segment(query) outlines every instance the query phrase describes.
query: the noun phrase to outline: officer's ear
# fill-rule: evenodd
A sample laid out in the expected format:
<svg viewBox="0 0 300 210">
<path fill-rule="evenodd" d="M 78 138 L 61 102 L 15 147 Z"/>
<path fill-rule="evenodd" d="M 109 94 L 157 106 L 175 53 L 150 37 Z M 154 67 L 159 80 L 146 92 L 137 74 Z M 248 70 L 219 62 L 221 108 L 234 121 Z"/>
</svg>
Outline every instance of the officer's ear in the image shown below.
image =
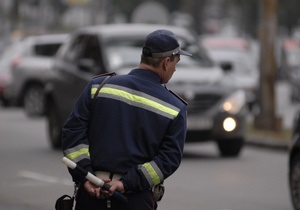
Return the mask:
<svg viewBox="0 0 300 210">
<path fill-rule="evenodd" d="M 166 57 L 162 60 L 161 64 L 162 62 L 162 65 L 163 71 L 167 71 L 168 69 L 169 64 L 170 66 L 170 60 L 171 62 L 170 57 Z"/>
</svg>

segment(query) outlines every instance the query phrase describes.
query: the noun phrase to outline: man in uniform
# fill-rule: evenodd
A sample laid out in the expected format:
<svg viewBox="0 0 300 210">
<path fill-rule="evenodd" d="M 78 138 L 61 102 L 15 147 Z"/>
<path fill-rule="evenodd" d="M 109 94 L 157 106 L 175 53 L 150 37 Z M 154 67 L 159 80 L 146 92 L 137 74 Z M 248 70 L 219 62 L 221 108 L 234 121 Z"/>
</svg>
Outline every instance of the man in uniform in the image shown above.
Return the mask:
<svg viewBox="0 0 300 210">
<path fill-rule="evenodd" d="M 181 49 L 177 39 L 173 32 L 166 30 L 156 30 L 148 35 L 145 41 L 139 67 L 132 70 L 128 75 L 119 75 L 110 77 L 94 99 L 96 90 L 100 83 L 104 80 L 105 76 L 99 76 L 91 80 L 75 104 L 71 113 L 63 127 L 62 134 L 63 154 L 91 173 L 102 179 L 111 186 L 110 191 L 103 191 L 75 172 L 70 170 L 73 180 L 80 185 L 77 195 L 76 206 L 77 210 L 104 209 L 133 210 L 152 210 L 157 208 L 157 196 L 153 189 L 161 185 L 163 181 L 175 172 L 181 163 L 186 134 L 186 103 L 164 86 L 171 78 L 180 59 L 180 55 L 192 56 Z M 128 198 L 128 203 L 123 203 L 110 197 L 116 189 Z M 95 108 L 91 112 L 92 100 L 95 100 Z"/>
</svg>

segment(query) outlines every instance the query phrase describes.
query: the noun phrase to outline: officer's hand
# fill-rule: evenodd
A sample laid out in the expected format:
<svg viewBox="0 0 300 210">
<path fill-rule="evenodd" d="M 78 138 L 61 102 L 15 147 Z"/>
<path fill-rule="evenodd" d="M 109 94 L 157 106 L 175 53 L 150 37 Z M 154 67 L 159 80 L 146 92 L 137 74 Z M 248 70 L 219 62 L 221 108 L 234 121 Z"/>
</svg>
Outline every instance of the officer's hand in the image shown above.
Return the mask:
<svg viewBox="0 0 300 210">
<path fill-rule="evenodd" d="M 112 196 L 115 190 L 117 190 L 122 193 L 126 192 L 125 191 L 123 183 L 121 181 L 113 180 L 112 181 L 107 183 L 111 186 L 109 190 L 109 196 Z"/>
<path fill-rule="evenodd" d="M 89 181 L 87 181 L 84 183 L 84 187 L 85 189 L 90 195 L 99 199 L 104 199 L 108 197 L 108 191 L 102 190 L 100 188 Z M 111 180 L 107 179 L 109 180 L 103 180 L 104 182 L 108 182 Z"/>
<path fill-rule="evenodd" d="M 93 196 L 98 196 L 100 189 L 100 188 L 96 186 L 92 183 L 90 181 L 86 181 L 84 184 L 84 187 L 87 192 L 92 196 L 95 197 Z"/>
</svg>

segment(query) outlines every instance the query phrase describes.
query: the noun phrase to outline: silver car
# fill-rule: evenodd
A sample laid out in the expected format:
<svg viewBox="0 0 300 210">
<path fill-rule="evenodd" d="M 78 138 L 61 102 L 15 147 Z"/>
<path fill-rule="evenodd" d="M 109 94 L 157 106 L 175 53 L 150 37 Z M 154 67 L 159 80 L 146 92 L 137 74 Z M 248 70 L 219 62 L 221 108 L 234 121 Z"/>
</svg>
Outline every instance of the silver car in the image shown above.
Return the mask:
<svg viewBox="0 0 300 210">
<path fill-rule="evenodd" d="M 47 35 L 31 36 L 26 38 L 19 43 L 19 49 L 17 58 L 15 63 L 11 70 L 11 81 L 4 93 L 5 98 L 10 101 L 11 104 L 24 107 L 26 113 L 30 116 L 42 115 L 44 112 L 44 86 L 50 71 L 51 71 L 52 60 L 59 48 L 66 39 L 68 35 L 64 34 L 51 34 Z"/>
</svg>

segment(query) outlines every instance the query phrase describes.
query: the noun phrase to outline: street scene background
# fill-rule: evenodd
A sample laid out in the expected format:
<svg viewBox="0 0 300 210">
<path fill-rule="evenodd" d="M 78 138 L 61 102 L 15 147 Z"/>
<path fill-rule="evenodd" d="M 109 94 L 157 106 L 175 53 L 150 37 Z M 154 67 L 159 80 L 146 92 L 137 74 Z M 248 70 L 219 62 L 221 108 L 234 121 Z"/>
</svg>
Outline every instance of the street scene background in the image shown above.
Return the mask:
<svg viewBox="0 0 300 210">
<path fill-rule="evenodd" d="M 87 0 L 0 0 L 0 54 L 4 53 L 8 46 L 33 35 L 58 34 L 68 34 L 81 27 L 92 25 L 101 25 L 115 23 L 155 23 L 173 25 L 189 29 L 206 49 L 210 53 L 210 45 L 205 40 L 212 37 L 222 37 L 245 40 L 251 44 L 252 54 L 247 56 L 257 71 L 258 79 L 255 84 L 257 99 L 247 114 L 247 137 L 241 153 L 237 158 L 222 158 L 214 142 L 196 143 L 186 143 L 182 163 L 174 175 L 165 181 L 166 190 L 165 195 L 159 205 L 159 209 L 164 210 L 287 210 L 293 210 L 289 188 L 289 150 L 292 144 L 294 121 L 300 107 L 300 87 L 298 83 L 300 73 L 300 35 L 299 14 L 300 2 L 296 0 L 279 1 L 275 0 L 240 0 L 171 0 L 155 1 Z M 0 141 L 0 210 L 31 210 L 54 209 L 55 200 L 63 194 L 73 195 L 73 183 L 65 165 L 61 164 L 62 152 L 50 147 L 46 116 L 30 116 L 23 107 L 11 105 L 1 98 L 6 82 L 10 82 L 10 78 L 0 62 Z M 276 143 L 284 145 L 283 149 L 273 148 Z M 264 141 L 264 147 L 259 146 Z M 213 59 L 213 54 L 208 54 Z"/>
</svg>

